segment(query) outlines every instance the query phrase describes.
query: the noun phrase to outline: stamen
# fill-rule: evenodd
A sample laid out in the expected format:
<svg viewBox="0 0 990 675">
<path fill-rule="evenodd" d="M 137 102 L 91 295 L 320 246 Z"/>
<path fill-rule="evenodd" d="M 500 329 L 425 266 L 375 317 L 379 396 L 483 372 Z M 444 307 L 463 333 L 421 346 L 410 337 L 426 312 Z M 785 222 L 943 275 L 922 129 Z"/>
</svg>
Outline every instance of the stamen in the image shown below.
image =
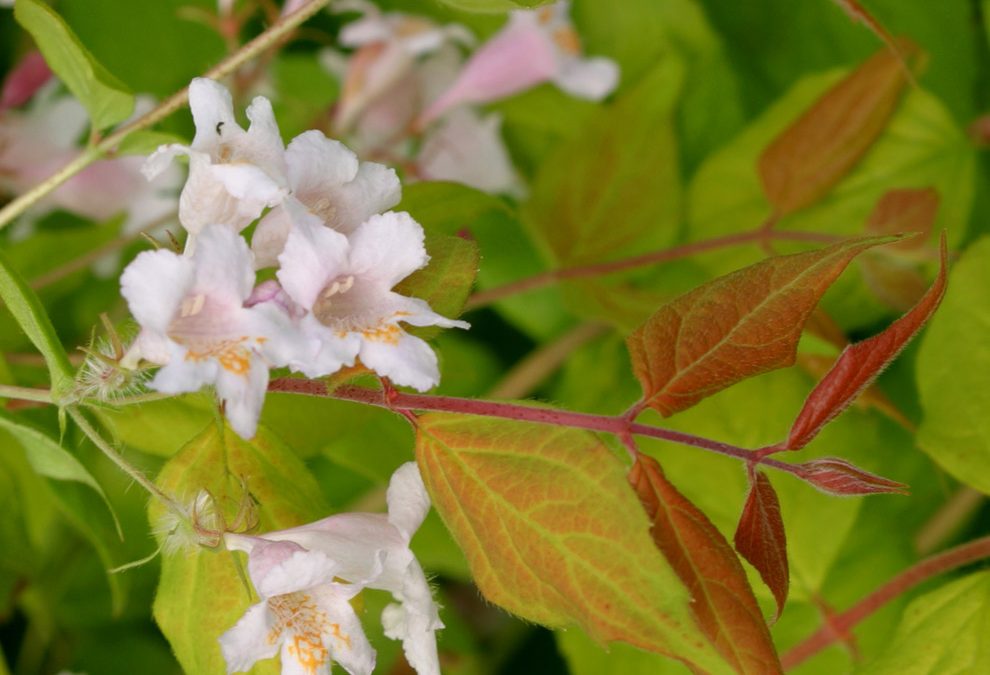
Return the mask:
<svg viewBox="0 0 990 675">
<path fill-rule="evenodd" d="M 201 312 L 205 304 L 205 294 L 196 294 L 198 295 L 186 297 L 182 302 L 180 312 L 180 316 L 184 318 L 194 316 Z"/>
</svg>

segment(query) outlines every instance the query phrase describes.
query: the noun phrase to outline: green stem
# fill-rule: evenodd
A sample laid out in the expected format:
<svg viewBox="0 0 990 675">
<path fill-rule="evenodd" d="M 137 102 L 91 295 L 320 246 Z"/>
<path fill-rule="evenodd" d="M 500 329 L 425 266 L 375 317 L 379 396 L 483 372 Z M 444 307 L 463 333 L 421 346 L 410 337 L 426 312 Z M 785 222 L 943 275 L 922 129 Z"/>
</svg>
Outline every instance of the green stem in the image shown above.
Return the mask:
<svg viewBox="0 0 990 675">
<path fill-rule="evenodd" d="M 188 88 L 183 88 L 144 115 L 118 128 L 93 146 L 85 150 L 81 154 L 44 181 L 10 202 L 0 210 L 0 229 L 4 228 L 19 216 L 62 184 L 94 162 L 116 150 L 117 146 L 131 133 L 153 126 L 188 102 Z M 233 72 L 245 63 L 280 42 L 283 38 L 329 3 L 330 0 L 310 0 L 310 2 L 291 14 L 287 15 L 204 74 L 206 78 L 219 79 Z"/>
<path fill-rule="evenodd" d="M 41 389 L 22 387 L 10 385 L 0 385 L 0 398 L 6 398 L 44 403 L 52 403 L 52 398 L 51 391 L 47 389 Z"/>
<path fill-rule="evenodd" d="M 148 478 L 139 470 L 124 459 L 102 436 L 76 407 L 70 406 L 66 408 L 69 415 L 83 432 L 104 454 L 112 462 L 126 474 L 169 508 L 173 510 L 182 517 L 186 517 L 186 510 L 170 496 L 163 492 Z"/>
</svg>

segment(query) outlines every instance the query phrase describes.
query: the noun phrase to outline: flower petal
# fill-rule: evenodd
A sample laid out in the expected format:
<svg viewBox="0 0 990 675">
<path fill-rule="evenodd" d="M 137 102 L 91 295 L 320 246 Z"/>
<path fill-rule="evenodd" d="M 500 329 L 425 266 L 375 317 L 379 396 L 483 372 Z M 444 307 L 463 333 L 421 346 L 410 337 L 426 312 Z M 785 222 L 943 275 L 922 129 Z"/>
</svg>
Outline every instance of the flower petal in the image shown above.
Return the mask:
<svg viewBox="0 0 990 675">
<path fill-rule="evenodd" d="M 252 237 L 251 246 L 255 256 L 255 265 L 257 269 L 278 266 L 278 257 L 284 249 L 286 241 L 291 230 L 291 220 L 282 206 L 276 206 L 261 219 L 256 227 Z"/>
<path fill-rule="evenodd" d="M 387 490 L 388 520 L 409 540 L 422 523 L 430 509 L 431 503 L 416 462 L 406 462 L 393 473 Z"/>
<path fill-rule="evenodd" d="M 349 587 L 345 585 L 334 583 L 313 588 L 310 593 L 319 608 L 324 611 L 330 622 L 330 631 L 323 633 L 323 642 L 329 651 L 332 659 L 338 663 L 351 675 L 369 675 L 374 671 L 376 655 L 366 637 L 361 624 L 349 600 L 361 586 L 353 584 Z"/>
<path fill-rule="evenodd" d="M 436 644 L 435 631 L 443 627 L 428 583 L 418 562 L 413 558 L 406 569 L 401 592 L 395 594 L 401 605 L 392 604 L 386 607 L 382 615 L 382 622 L 385 634 L 390 638 L 402 640 L 404 653 L 409 664 L 421 675 L 440 675 L 439 661 Z"/>
<path fill-rule="evenodd" d="M 429 133 L 422 146 L 416 161 L 422 176 L 429 180 L 447 180 L 462 183 L 490 193 L 519 192 L 520 184 L 501 136 L 501 118 L 494 114 L 483 118 L 471 108 L 458 108 L 447 114 L 437 128 Z"/>
<path fill-rule="evenodd" d="M 197 151 L 210 152 L 218 145 L 224 133 L 236 128 L 240 130 L 233 113 L 232 99 L 229 91 L 221 84 L 211 79 L 198 77 L 193 79 L 189 86 L 189 104 L 197 130 L 191 147 Z"/>
<path fill-rule="evenodd" d="M 165 171 L 171 164 L 173 159 L 178 155 L 191 155 L 190 149 L 185 146 L 177 144 L 160 145 L 145 161 L 141 171 L 147 180 L 152 180 Z"/>
<path fill-rule="evenodd" d="M 249 570 L 252 581 L 261 598 L 269 598 L 298 591 L 306 591 L 314 587 L 332 582 L 338 565 L 324 553 L 317 551 L 310 551 L 291 541 L 270 542 L 266 541 L 254 547 L 249 556 Z M 353 597 L 361 588 L 355 586 L 352 593 L 347 597 Z"/>
<path fill-rule="evenodd" d="M 399 335 L 392 341 L 362 339 L 361 349 L 359 355 L 361 362 L 367 367 L 383 377 L 387 377 L 397 385 L 408 386 L 420 391 L 427 391 L 438 384 L 440 377 L 436 355 L 426 342 L 399 330 Z"/>
<path fill-rule="evenodd" d="M 424 233 L 422 228 L 407 212 L 387 212 L 370 218 L 350 236 L 350 273 L 364 278 L 377 280 L 389 289 L 410 274 L 428 263 L 429 259 L 424 246 Z"/>
<path fill-rule="evenodd" d="M 197 251 L 193 259 L 195 264 L 196 278 L 193 291 L 219 298 L 229 299 L 232 304 L 240 305 L 250 295 L 255 279 L 253 257 L 244 239 L 224 225 L 212 225 L 207 227 L 199 234 Z"/>
<path fill-rule="evenodd" d="M 290 368 L 311 378 L 321 377 L 335 373 L 342 367 L 353 365 L 361 346 L 360 338 L 353 334 L 340 335 L 320 323 L 310 314 L 304 317 L 300 323 L 302 334 L 311 341 L 312 349 L 308 352 L 301 352 L 288 363 Z"/>
<path fill-rule="evenodd" d="M 245 112 L 251 124 L 241 143 L 236 156 L 241 161 L 249 161 L 262 169 L 280 186 L 286 185 L 286 166 L 285 149 L 270 101 L 266 97 L 256 96 Z"/>
<path fill-rule="evenodd" d="M 450 319 L 434 312 L 423 299 L 403 296 L 391 291 L 388 295 L 387 302 L 394 320 L 403 322 L 415 326 L 439 326 L 445 328 L 453 328 L 470 329 L 470 324 L 464 321 Z"/>
<path fill-rule="evenodd" d="M 267 388 L 269 377 L 269 370 L 259 357 L 249 352 L 246 358 L 248 367 L 243 371 L 233 371 L 223 366 L 217 370 L 215 384 L 218 397 L 225 403 L 224 411 L 231 428 L 244 439 L 253 439 L 257 429 L 257 425 Z M 246 346 L 240 348 L 247 350 Z"/>
<path fill-rule="evenodd" d="M 337 187 L 354 179 L 358 172 L 359 163 L 356 155 L 340 142 L 328 138 L 319 130 L 310 130 L 299 135 L 290 142 L 286 152 L 286 158 L 289 184 L 292 189 L 303 202 L 324 193 L 330 188 Z"/>
<path fill-rule="evenodd" d="M 161 333 L 165 333 L 182 300 L 194 285 L 194 261 L 166 250 L 141 252 L 125 269 L 120 280 L 122 294 L 127 301 L 131 313 L 142 327 Z"/>
<path fill-rule="evenodd" d="M 221 650 L 227 665 L 227 673 L 247 672 L 257 661 L 273 657 L 279 652 L 279 642 L 267 639 L 273 627 L 274 618 L 264 601 L 250 607 L 236 624 L 219 638 Z"/>
<path fill-rule="evenodd" d="M 353 180 L 336 189 L 334 204 L 336 211 L 333 218 L 326 223 L 334 229 L 347 235 L 353 233 L 358 227 L 372 216 L 382 212 L 398 204 L 401 199 L 401 184 L 395 170 L 381 164 L 372 162 L 362 162 Z"/>
<path fill-rule="evenodd" d="M 168 362 L 160 369 L 149 383 L 149 388 L 163 393 L 174 394 L 199 391 L 204 385 L 215 383 L 219 373 L 219 365 L 215 359 L 187 359 L 187 350 L 179 345 L 169 341 L 170 355 Z"/>
<path fill-rule="evenodd" d="M 319 293 L 328 283 L 345 269 L 347 260 L 348 242 L 345 236 L 329 228 L 323 226 L 320 220 L 300 207 L 295 207 L 288 201 L 285 206 L 292 220 L 292 230 L 278 259 L 281 266 L 277 274 L 277 278 L 290 297 L 306 309 L 312 309 Z"/>
<path fill-rule="evenodd" d="M 606 98 L 616 87 L 619 80 L 619 68 L 613 60 L 603 57 L 595 57 L 586 59 L 576 58 L 566 59 L 562 62 L 560 70 L 553 79 L 554 83 L 564 91 L 576 97 L 596 101 Z"/>
</svg>

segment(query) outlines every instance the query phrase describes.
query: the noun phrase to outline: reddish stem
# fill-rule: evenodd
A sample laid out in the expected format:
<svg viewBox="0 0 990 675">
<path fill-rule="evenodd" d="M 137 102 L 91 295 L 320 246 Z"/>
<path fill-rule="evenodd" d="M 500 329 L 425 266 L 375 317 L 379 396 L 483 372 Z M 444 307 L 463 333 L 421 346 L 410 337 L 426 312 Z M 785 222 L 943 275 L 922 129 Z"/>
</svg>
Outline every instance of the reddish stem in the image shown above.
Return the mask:
<svg viewBox="0 0 990 675">
<path fill-rule="evenodd" d="M 901 573 L 861 600 L 851 608 L 833 617 L 829 623 L 785 654 L 781 660 L 783 667 L 788 670 L 795 667 L 845 635 L 856 625 L 874 613 L 890 601 L 926 580 L 975 561 L 990 557 L 990 537 L 983 537 L 926 559 Z"/>
<path fill-rule="evenodd" d="M 754 230 L 676 246 L 670 248 L 612 261 L 547 271 L 530 277 L 475 293 L 467 301 L 465 310 L 476 309 L 508 296 L 530 291 L 562 280 L 602 275 L 684 258 L 704 252 L 746 243 L 774 240 L 784 240 L 814 243 L 833 243 L 843 238 L 832 235 L 812 232 L 767 230 L 762 227 Z"/>
<path fill-rule="evenodd" d="M 330 391 L 324 382 L 297 378 L 277 378 L 269 384 L 269 391 L 293 393 L 321 397 L 329 397 L 383 407 L 397 411 L 410 410 L 422 410 L 503 418 L 610 433 L 620 438 L 631 434 L 651 437 L 707 450 L 751 463 L 756 462 L 801 477 L 801 469 L 794 465 L 770 459 L 757 459 L 750 450 L 682 432 L 636 423 L 625 415 L 615 416 L 583 413 L 511 403 L 432 395 L 410 394 L 396 390 L 390 393 L 387 401 L 383 391 L 360 386 L 344 385 Z"/>
</svg>

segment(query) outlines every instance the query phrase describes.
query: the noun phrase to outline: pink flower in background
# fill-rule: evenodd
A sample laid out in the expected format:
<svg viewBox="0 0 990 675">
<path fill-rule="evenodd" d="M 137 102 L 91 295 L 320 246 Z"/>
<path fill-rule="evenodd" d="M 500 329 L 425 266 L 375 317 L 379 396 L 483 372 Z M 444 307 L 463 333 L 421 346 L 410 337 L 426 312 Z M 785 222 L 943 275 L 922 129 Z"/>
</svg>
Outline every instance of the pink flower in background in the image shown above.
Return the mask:
<svg viewBox="0 0 990 675">
<path fill-rule="evenodd" d="M 33 51 L 24 55 L 20 62 L 13 68 L 4 82 L 0 96 L 0 112 L 6 109 L 21 106 L 28 102 L 40 88 L 52 78 L 52 73 L 40 52 Z"/>
<path fill-rule="evenodd" d="M 251 124 L 246 132 L 235 121 L 230 92 L 218 82 L 204 78 L 195 78 L 189 86 L 189 101 L 197 131 L 190 147 L 174 144 L 162 146 L 147 159 L 143 170 L 150 181 L 166 169 L 176 155 L 187 155 L 189 159 L 189 175 L 179 199 L 179 221 L 188 232 L 187 251 L 193 252 L 197 234 L 206 226 L 221 223 L 239 232 L 260 216 L 264 208 L 278 205 L 287 194 L 285 152 L 270 102 L 263 97 L 256 97 L 246 111 Z"/>
<path fill-rule="evenodd" d="M 563 1 L 536 10 L 512 12 L 507 25 L 473 54 L 452 86 L 423 113 L 418 122 L 419 126 L 426 126 L 455 106 L 466 103 L 486 103 L 510 96 L 545 82 L 552 82 L 566 92 L 577 97 L 598 100 L 608 95 L 618 83 L 619 69 L 612 60 L 602 57 L 583 58 L 580 40 L 568 17 L 569 3 Z"/>
<path fill-rule="evenodd" d="M 426 576 L 409 546 L 412 536 L 422 523 L 430 508 L 430 501 L 416 464 L 409 461 L 397 469 L 391 478 L 387 494 L 388 514 L 342 513 L 303 526 L 254 536 L 235 534 L 224 535 L 227 548 L 247 552 L 252 579 L 284 560 L 292 561 L 298 571 L 284 567 L 277 578 L 284 580 L 276 590 L 315 587 L 322 581 L 327 585 L 336 577 L 348 582 L 352 587 L 378 589 L 390 592 L 396 601 L 383 610 L 382 623 L 388 637 L 402 641 L 407 660 L 419 675 L 439 675 L 440 671 L 434 631 L 443 628 Z M 250 654 L 253 660 L 242 659 L 236 662 L 238 668 L 254 662 L 265 630 L 272 630 L 259 618 L 246 616 L 221 639 L 228 666 L 240 654 Z M 258 626 L 250 632 L 256 640 L 238 639 L 236 644 L 228 637 L 242 622 Z M 331 610 L 326 612 L 327 624 L 340 614 Z M 272 590 L 257 588 L 263 600 Z M 283 673 L 298 671 L 288 670 L 283 655 Z M 320 564 L 325 570 L 322 575 L 315 573 Z M 252 608 L 249 613 L 262 614 L 263 610 Z M 326 631 L 313 630 L 314 634 L 327 635 Z M 277 541 L 283 548 L 271 549 Z M 304 567 L 303 560 L 308 557 L 311 561 Z M 342 664 L 350 673 L 358 672 Z M 356 632 L 352 629 L 347 632 L 353 637 Z"/>
</svg>

